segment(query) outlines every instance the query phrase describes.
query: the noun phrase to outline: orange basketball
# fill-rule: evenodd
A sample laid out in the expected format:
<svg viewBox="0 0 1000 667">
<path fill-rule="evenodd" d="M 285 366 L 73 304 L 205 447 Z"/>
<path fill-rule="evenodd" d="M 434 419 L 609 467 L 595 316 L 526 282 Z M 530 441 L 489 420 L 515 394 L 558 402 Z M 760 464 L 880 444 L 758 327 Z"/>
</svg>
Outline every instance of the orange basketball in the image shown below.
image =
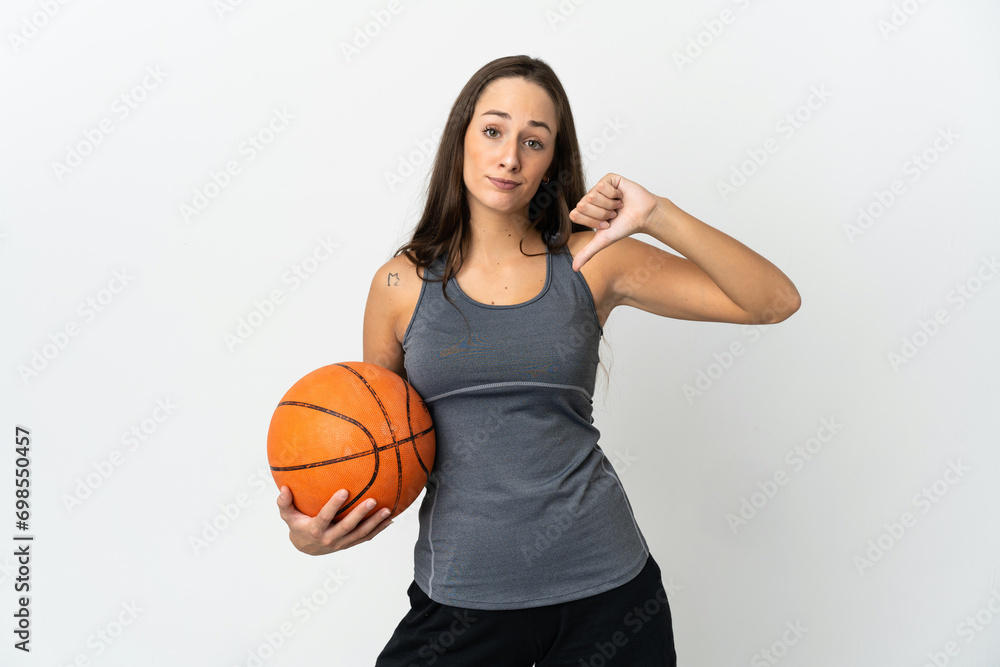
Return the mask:
<svg viewBox="0 0 1000 667">
<path fill-rule="evenodd" d="M 268 458 L 273 477 L 279 488 L 285 484 L 292 490 L 295 507 L 306 514 L 314 517 L 337 490 L 347 489 L 350 496 L 334 518 L 338 520 L 364 499 L 375 498 L 376 508 L 389 507 L 395 517 L 414 501 L 426 484 L 435 456 L 435 432 L 426 406 L 415 390 L 397 374 L 379 366 L 361 362 L 345 362 L 322 367 L 306 375 L 293 385 L 281 399 L 271 419 L 267 441 Z"/>
</svg>

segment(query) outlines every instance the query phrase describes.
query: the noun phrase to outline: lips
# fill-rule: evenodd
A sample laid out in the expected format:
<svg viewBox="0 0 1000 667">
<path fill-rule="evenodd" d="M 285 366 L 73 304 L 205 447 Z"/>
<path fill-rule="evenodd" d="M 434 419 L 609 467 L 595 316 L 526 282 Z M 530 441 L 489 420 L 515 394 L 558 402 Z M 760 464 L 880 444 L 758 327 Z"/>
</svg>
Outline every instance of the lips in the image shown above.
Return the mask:
<svg viewBox="0 0 1000 667">
<path fill-rule="evenodd" d="M 489 177 L 487 177 L 496 188 L 507 191 L 511 190 L 521 184 L 516 182 L 504 179 L 500 179 Z"/>
</svg>

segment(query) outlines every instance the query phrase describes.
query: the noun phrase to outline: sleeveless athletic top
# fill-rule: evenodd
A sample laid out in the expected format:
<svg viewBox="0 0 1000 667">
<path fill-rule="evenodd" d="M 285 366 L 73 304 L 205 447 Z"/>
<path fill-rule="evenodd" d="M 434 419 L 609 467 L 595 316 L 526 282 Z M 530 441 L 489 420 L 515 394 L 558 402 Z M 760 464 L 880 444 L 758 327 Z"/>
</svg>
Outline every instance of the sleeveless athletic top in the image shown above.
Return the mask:
<svg viewBox="0 0 1000 667">
<path fill-rule="evenodd" d="M 619 478 L 598 444 L 599 430 L 593 425 L 592 408 L 601 331 L 592 296 L 582 275 L 573 271 L 570 253 L 546 254 L 546 281 L 540 293 L 524 303 L 498 306 L 479 303 L 463 293 L 455 280 L 448 281 L 446 301 L 441 283 L 425 281 L 403 341 L 406 375 L 431 412 L 436 434 L 436 456 L 419 512 L 419 536 L 415 548 L 414 580 L 430 599 L 452 606 L 492 610 L 536 607 L 592 596 L 621 585 L 640 573 L 649 553 Z M 429 275 L 443 275 L 443 257 L 427 269 Z"/>
</svg>

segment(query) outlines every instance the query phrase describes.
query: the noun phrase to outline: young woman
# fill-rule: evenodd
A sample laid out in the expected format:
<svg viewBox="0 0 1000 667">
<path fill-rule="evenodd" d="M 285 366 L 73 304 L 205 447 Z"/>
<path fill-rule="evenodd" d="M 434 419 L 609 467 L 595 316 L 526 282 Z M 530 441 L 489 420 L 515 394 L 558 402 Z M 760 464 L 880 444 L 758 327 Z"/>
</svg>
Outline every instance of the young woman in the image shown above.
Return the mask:
<svg viewBox="0 0 1000 667">
<path fill-rule="evenodd" d="M 399 624 L 377 662 L 377 667 L 440 666 L 675 665 L 676 661 L 670 613 L 659 570 L 636 523 L 622 485 L 600 447 L 591 415 L 600 337 L 611 310 L 624 304 L 661 316 L 693 320 L 757 324 L 783 321 L 800 307 L 797 289 L 779 269 L 749 248 L 620 175 L 608 173 L 587 192 L 572 114 L 563 88 L 547 63 L 519 55 L 486 64 L 465 86 L 451 110 L 433 168 L 426 205 L 412 238 L 373 277 L 364 319 L 364 360 L 389 368 L 409 380 L 430 408 L 437 434 L 437 455 L 422 504 L 409 612 Z M 330 522 L 348 495 L 338 491 L 315 519 L 298 512 L 286 486 L 277 501 L 294 545 L 307 554 L 325 554 L 369 540 L 387 527 L 389 510 L 361 504 L 340 521 Z M 677 251 L 681 257 L 629 237 L 644 232 Z"/>
</svg>

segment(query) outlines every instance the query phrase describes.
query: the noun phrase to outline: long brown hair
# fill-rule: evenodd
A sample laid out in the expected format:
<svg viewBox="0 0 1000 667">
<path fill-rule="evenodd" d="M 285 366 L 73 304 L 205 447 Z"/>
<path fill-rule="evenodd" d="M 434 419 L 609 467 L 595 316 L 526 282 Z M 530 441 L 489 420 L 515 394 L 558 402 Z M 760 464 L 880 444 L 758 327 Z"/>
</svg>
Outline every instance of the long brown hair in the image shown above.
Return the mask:
<svg viewBox="0 0 1000 667">
<path fill-rule="evenodd" d="M 522 78 L 544 88 L 554 103 L 557 120 L 556 139 L 553 158 L 548 171 L 549 181 L 538 188 L 529 205 L 528 221 L 538 230 L 549 252 L 560 252 L 566 245 L 571 233 L 590 229 L 570 221 L 569 211 L 586 193 L 581 156 L 574 122 L 567 95 L 552 68 L 542 60 L 521 55 L 499 58 L 485 65 L 472 76 L 459 94 L 450 111 L 434 161 L 424 209 L 411 239 L 395 252 L 394 257 L 404 253 L 416 266 L 425 269 L 443 255 L 448 254 L 442 278 L 433 278 L 424 273 L 424 279 L 446 282 L 462 267 L 464 246 L 470 237 L 470 215 L 463 175 L 465 135 L 480 96 L 489 84 L 500 78 Z"/>
</svg>

